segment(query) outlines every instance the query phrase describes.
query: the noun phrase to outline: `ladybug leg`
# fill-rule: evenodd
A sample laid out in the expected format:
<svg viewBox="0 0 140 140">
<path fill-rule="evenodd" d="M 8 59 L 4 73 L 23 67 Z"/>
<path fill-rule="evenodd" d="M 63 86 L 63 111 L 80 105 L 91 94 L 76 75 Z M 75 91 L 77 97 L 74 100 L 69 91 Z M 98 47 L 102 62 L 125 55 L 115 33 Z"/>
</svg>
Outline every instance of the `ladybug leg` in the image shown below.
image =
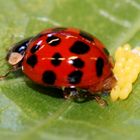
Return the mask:
<svg viewBox="0 0 140 140">
<path fill-rule="evenodd" d="M 87 95 L 88 100 L 94 100 L 102 107 L 104 107 L 108 105 L 107 101 L 105 100 L 101 97 L 101 93 L 99 92 L 95 92 L 95 93 L 91 91 L 89 91 L 88 90 Z M 106 94 L 107 94 L 107 92 L 103 93 Z"/>
<path fill-rule="evenodd" d="M 87 94 L 85 94 L 85 93 L 80 90 L 82 89 L 67 87 L 69 88 L 65 87 L 67 88 L 64 88 L 63 92 L 65 100 L 66 99 L 71 99 L 77 102 L 84 102 L 87 98 Z"/>
<path fill-rule="evenodd" d="M 77 102 L 83 102 L 91 100 L 95 100 L 101 107 L 104 107 L 108 105 L 106 101 L 102 98 L 101 97 L 99 94 L 92 94 L 86 90 L 82 90 L 77 88 L 64 87 L 63 90 L 63 94 L 65 99 L 68 99 L 73 100 Z"/>
<path fill-rule="evenodd" d="M 108 105 L 106 100 L 105 100 L 99 95 L 95 94 L 93 97 L 96 101 L 101 107 L 104 107 Z"/>
<path fill-rule="evenodd" d="M 63 90 L 63 94 L 65 99 L 71 99 L 75 98 L 76 95 L 77 97 L 78 91 L 76 88 L 66 87 L 65 87 L 61 90 Z"/>
<path fill-rule="evenodd" d="M 70 88 L 64 87 L 62 87 L 63 95 L 64 99 L 69 99 L 70 97 Z"/>
</svg>

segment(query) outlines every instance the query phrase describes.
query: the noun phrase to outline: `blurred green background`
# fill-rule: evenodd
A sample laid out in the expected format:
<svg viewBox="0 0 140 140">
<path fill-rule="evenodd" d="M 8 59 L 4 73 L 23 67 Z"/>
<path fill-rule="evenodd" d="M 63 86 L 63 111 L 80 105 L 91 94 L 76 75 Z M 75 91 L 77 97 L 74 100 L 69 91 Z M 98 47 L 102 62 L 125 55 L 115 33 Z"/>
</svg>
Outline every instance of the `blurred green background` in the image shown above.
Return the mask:
<svg viewBox="0 0 140 140">
<path fill-rule="evenodd" d="M 81 104 L 50 96 L 45 94 L 58 94 L 59 91 L 52 89 L 37 86 L 27 79 L 20 73 L 11 74 L 9 78 L 4 80 L 0 81 L 0 139 L 21 140 L 85 140 L 101 139 L 106 140 L 116 139 L 123 140 L 125 139 L 130 140 L 140 139 L 140 81 L 139 77 L 135 84 L 134 84 L 132 93 L 128 99 L 124 101 L 120 101 L 113 103 L 111 102 L 109 96 L 107 99 L 109 106 L 105 108 L 101 108 L 96 102 L 92 101 L 86 102 Z M 80 28 L 89 32 L 99 38 L 106 46 L 112 55 L 117 47 L 125 43 L 129 43 L 134 46 L 140 45 L 140 0 L 105 0 L 107 1 L 99 0 L 6 0 L 0 0 L 0 58 L 4 58 L 7 52 L 7 49 L 14 43 L 25 37 L 28 37 L 34 35 L 42 30 L 46 28 L 57 26 L 74 27 Z M 8 67 L 3 59 L 0 60 L 0 72 L 1 74 L 5 73 Z"/>
</svg>

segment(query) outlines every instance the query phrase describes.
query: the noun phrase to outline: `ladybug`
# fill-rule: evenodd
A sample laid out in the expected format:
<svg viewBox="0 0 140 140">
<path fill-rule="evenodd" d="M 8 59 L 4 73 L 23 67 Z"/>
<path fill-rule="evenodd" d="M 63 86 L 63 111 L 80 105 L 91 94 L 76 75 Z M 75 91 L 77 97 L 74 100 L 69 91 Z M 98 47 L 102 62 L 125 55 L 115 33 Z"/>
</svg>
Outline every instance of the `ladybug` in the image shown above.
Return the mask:
<svg viewBox="0 0 140 140">
<path fill-rule="evenodd" d="M 58 27 L 49 29 L 43 31 L 37 35 L 23 40 L 14 45 L 9 51 L 6 58 L 8 62 L 12 67 L 11 72 L 21 68 L 24 74 L 36 83 L 45 86 L 52 86 L 58 88 L 63 88 L 65 99 L 70 97 L 75 98 L 88 98 L 94 97 L 97 101 L 101 101 L 99 95 L 104 92 L 109 91 L 115 86 L 116 80 L 112 72 L 113 64 L 110 58 L 109 52 L 99 40 L 90 34 L 84 31 L 73 28 L 69 28 Z"/>
</svg>

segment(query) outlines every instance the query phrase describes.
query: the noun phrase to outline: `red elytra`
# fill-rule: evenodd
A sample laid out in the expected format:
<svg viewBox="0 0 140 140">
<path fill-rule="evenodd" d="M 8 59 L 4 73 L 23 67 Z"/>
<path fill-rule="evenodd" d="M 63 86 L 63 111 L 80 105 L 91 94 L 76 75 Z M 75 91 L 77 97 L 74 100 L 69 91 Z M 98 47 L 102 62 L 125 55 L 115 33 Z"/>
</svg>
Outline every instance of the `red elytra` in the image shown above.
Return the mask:
<svg viewBox="0 0 140 140">
<path fill-rule="evenodd" d="M 110 89 L 114 86 L 115 80 L 114 76 L 112 72 L 112 63 L 109 58 L 110 58 L 109 54 L 108 54 L 106 49 L 102 43 L 97 39 L 91 35 L 83 31 L 78 30 L 73 28 L 54 28 L 48 29 L 43 31 L 39 34 L 31 39 L 28 44 L 27 49 L 25 52 L 22 63 L 22 69 L 25 74 L 33 81 L 39 84 L 46 86 L 54 86 L 59 88 L 62 87 L 73 87 L 85 89 L 93 93 L 111 90 Z"/>
</svg>

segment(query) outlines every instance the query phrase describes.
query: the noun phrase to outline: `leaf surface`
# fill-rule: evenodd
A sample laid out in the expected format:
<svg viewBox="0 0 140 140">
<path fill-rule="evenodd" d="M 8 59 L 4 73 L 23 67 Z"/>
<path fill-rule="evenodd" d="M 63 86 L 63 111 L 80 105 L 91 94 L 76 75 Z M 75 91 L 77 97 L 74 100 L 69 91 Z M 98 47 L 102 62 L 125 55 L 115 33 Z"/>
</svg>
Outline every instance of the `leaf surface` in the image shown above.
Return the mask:
<svg viewBox="0 0 140 140">
<path fill-rule="evenodd" d="M 127 140 L 132 139 L 140 139 L 139 129 L 140 130 L 140 78 L 134 83 L 132 93 L 128 99 L 124 101 L 120 101 L 113 103 L 110 100 L 108 96 L 107 99 L 109 106 L 105 108 L 101 108 L 96 102 L 92 101 L 81 103 L 77 103 L 65 100 L 61 98 L 52 96 L 59 94 L 59 90 L 37 86 L 25 77 L 20 72 L 11 74 L 9 78 L 2 81 L 0 81 L 0 139 L 23 140 L 28 140 L 32 139 L 37 140 L 89 140 L 94 139 L 98 140 L 102 139 L 106 140 L 111 139 Z M 125 43 L 129 43 L 134 46 L 140 45 L 140 0 L 110 0 L 106 1 L 100 0 L 32 0 L 8 0 L 10 1 L 0 0 L 0 57 L 4 58 L 7 52 L 7 49 L 14 43 L 26 37 L 32 36 L 46 28 L 57 26 L 76 27 L 87 31 L 99 38 L 105 45 L 113 55 L 116 48 Z M 1 74 L 5 73 L 8 67 L 5 61 L 1 59 L 0 70 Z"/>
</svg>

